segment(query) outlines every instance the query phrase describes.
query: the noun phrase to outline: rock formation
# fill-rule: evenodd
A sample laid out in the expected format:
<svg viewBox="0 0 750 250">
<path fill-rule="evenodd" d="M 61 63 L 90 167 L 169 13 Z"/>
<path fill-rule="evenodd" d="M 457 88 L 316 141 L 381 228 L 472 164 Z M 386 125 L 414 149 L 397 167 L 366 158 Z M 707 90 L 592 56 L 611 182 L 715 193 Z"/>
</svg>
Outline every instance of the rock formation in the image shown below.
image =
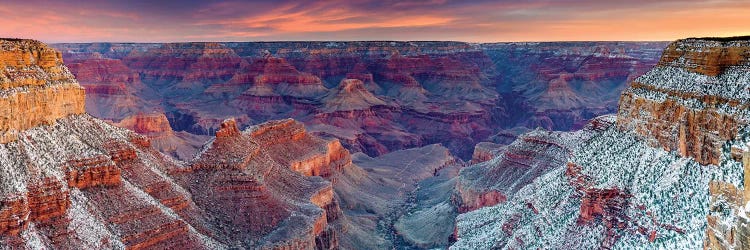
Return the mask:
<svg viewBox="0 0 750 250">
<path fill-rule="evenodd" d="M 368 110 L 375 106 L 387 106 L 386 102 L 376 97 L 366 89 L 364 83 L 358 79 L 344 79 L 339 84 L 337 89 L 322 97 L 323 106 L 319 109 L 321 113 L 327 113 L 341 111 L 364 110 Z"/>
<path fill-rule="evenodd" d="M 492 159 L 496 155 L 498 155 L 500 151 L 504 149 L 502 145 L 489 142 L 480 142 L 475 146 L 473 154 L 470 163 L 473 164 L 484 162 Z"/>
<path fill-rule="evenodd" d="M 513 143 L 498 151 L 490 159 L 469 167 L 462 169 L 456 188 L 456 196 L 453 201 L 459 212 L 463 213 L 484 207 L 491 206 L 504 202 L 522 188 L 535 181 L 539 177 L 567 161 L 576 147 L 575 142 L 584 140 L 597 131 L 597 126 L 591 125 L 580 131 L 574 132 L 551 132 L 540 130 L 533 131 L 522 135 Z M 607 120 L 595 120 L 591 124 L 607 123 Z"/>
<path fill-rule="evenodd" d="M 724 42 L 711 40 L 686 39 L 673 43 L 666 50 L 658 66 L 647 74 L 637 79 L 623 95 L 621 99 L 618 123 L 624 129 L 634 130 L 643 135 L 650 137 L 667 150 L 676 151 L 687 157 L 693 157 L 702 164 L 719 164 L 721 153 L 721 148 L 725 141 L 732 140 L 747 121 L 746 111 L 749 96 L 747 84 L 748 73 L 745 69 L 750 43 L 741 40 Z"/>
<path fill-rule="evenodd" d="M 3 52 L 0 58 L 0 67 L 2 71 L 0 78 L 0 107 L 2 107 L 0 125 L 0 142 L 5 143 L 16 140 L 18 132 L 40 125 L 52 125 L 58 119 L 71 115 L 84 113 L 84 90 L 78 85 L 70 71 L 63 65 L 61 53 L 38 42 L 29 40 L 1 40 L 0 48 Z"/>
<path fill-rule="evenodd" d="M 160 151 L 181 160 L 187 161 L 192 159 L 197 152 L 210 137 L 208 136 L 191 134 L 184 131 L 173 131 L 167 117 L 162 113 L 153 112 L 151 113 L 138 113 L 127 117 L 116 123 L 112 123 L 113 125 L 131 130 L 139 134 L 144 135 L 149 139 L 151 146 Z M 218 133 L 216 136 L 220 136 Z"/>
<path fill-rule="evenodd" d="M 315 152 L 309 151 L 328 144 L 316 145 L 319 141 L 306 135 L 303 130 L 294 130 L 302 125 L 291 120 L 267 123 L 240 132 L 232 119 L 223 123 L 215 139 L 204 148 L 190 166 L 183 169 L 174 169 L 172 176 L 192 193 L 197 205 L 215 218 L 211 223 L 210 227 L 216 228 L 217 237 L 229 240 L 238 240 L 241 246 L 251 247 L 323 249 L 335 248 L 338 244 L 336 234 L 330 224 L 335 222 L 341 212 L 333 196 L 332 182 L 319 178 L 310 178 L 294 172 L 310 173 L 299 170 L 295 164 L 283 160 L 297 156 L 313 156 L 300 164 L 319 164 L 318 168 L 330 167 L 317 162 Z M 295 148 L 295 152 L 283 151 L 267 146 L 272 144 L 283 145 L 284 149 Z M 306 140 L 307 144 L 296 145 L 297 140 Z"/>
</svg>

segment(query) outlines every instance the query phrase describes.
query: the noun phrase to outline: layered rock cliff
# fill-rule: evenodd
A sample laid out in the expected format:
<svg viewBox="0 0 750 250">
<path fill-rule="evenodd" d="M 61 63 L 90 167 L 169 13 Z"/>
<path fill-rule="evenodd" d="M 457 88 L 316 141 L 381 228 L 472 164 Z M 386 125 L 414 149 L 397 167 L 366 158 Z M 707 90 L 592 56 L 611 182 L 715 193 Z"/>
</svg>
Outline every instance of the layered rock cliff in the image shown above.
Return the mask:
<svg viewBox="0 0 750 250">
<path fill-rule="evenodd" d="M 5 143 L 16 140 L 18 132 L 40 125 L 52 125 L 58 119 L 71 115 L 84 113 L 84 90 L 78 85 L 70 71 L 63 65 L 61 53 L 36 41 L 28 40 L 6 40 L 1 41 L 0 48 L 3 52 L 0 58 L 0 69 L 2 73 L 0 77 L 0 117 L 0 131 L 2 131 L 0 142 Z"/>
<path fill-rule="evenodd" d="M 0 56 L 3 62 L 6 108 L 4 116 L 15 122 L 5 124 L 5 135 L 15 135 L 1 144 L 0 170 L 0 245 L 11 248 L 170 248 L 215 248 L 223 245 L 207 237 L 190 224 L 200 222 L 197 210 L 183 189 L 171 182 L 159 170 L 175 164 L 152 149 L 141 145 L 148 144 L 146 139 L 125 130 L 114 127 L 84 114 L 84 92 L 63 64 L 59 53 L 37 41 L 4 39 L 0 48 Z"/>
<path fill-rule="evenodd" d="M 636 80 L 621 98 L 618 123 L 623 129 L 634 130 L 638 133 L 651 138 L 666 149 L 679 152 L 683 156 L 695 158 L 699 163 L 716 165 L 720 162 L 721 148 L 725 141 L 734 139 L 740 129 L 748 123 L 747 104 L 750 100 L 750 92 L 747 85 L 750 74 L 747 70 L 747 60 L 750 56 L 749 42 L 741 40 L 727 41 L 688 39 L 673 43 L 665 50 L 664 55 L 656 68 Z"/>
<path fill-rule="evenodd" d="M 693 158 L 702 165 L 714 165 L 723 169 L 749 167 L 747 162 L 741 163 L 746 150 L 747 128 L 750 116 L 750 42 L 745 38 L 721 38 L 687 39 L 676 41 L 666 49 L 657 67 L 635 81 L 622 97 L 618 117 L 618 125 L 621 129 L 635 131 L 651 143 L 685 157 Z M 708 217 L 705 246 L 709 248 L 747 248 L 750 242 L 746 236 L 748 229 L 743 223 L 746 213 L 744 205 L 748 201 L 742 190 L 745 183 L 718 179 L 709 183 L 711 213 Z"/>
</svg>

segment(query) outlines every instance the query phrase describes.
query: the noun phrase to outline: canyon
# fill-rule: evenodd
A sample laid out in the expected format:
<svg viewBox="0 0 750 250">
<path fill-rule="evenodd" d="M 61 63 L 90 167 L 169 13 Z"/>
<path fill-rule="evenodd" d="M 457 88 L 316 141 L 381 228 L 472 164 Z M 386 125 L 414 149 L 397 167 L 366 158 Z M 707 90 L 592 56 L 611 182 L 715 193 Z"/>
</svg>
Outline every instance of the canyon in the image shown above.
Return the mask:
<svg viewBox="0 0 750 250">
<path fill-rule="evenodd" d="M 750 147 L 750 37 L 682 39 L 671 43 L 623 42 L 518 43 L 475 44 L 456 42 L 292 42 L 140 44 L 110 43 L 46 45 L 32 40 L 0 39 L 2 142 L 0 146 L 0 248 L 197 249 L 459 249 L 600 248 L 743 249 L 750 245 L 748 222 Z"/>
</svg>

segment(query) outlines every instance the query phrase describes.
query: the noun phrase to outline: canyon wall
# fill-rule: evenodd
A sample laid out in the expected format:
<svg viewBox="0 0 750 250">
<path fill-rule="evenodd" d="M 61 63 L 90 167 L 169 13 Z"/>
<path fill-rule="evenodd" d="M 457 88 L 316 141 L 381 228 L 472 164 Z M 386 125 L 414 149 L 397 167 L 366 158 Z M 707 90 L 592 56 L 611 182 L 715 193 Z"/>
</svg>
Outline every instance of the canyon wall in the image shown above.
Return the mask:
<svg viewBox="0 0 750 250">
<path fill-rule="evenodd" d="M 0 130 L 2 134 L 0 142 L 6 143 L 17 139 L 18 132 L 43 124 L 52 125 L 56 119 L 63 118 L 69 115 L 84 113 L 84 89 L 80 87 L 68 69 L 63 65 L 61 53 L 36 41 L 28 40 L 2 40 L 0 48 L 3 52 L 0 58 L 0 93 L 0 117 Z"/>
<path fill-rule="evenodd" d="M 702 164 L 719 164 L 723 143 L 735 138 L 740 129 L 748 123 L 747 111 L 750 94 L 747 87 L 747 80 L 750 75 L 745 68 L 750 57 L 750 45 L 745 41 L 735 41 L 725 42 L 710 40 L 687 39 L 673 43 L 665 50 L 664 55 L 655 69 L 637 79 L 621 98 L 618 123 L 623 129 L 632 130 L 652 139 L 667 150 L 679 152 L 683 156 L 696 158 Z"/>
</svg>

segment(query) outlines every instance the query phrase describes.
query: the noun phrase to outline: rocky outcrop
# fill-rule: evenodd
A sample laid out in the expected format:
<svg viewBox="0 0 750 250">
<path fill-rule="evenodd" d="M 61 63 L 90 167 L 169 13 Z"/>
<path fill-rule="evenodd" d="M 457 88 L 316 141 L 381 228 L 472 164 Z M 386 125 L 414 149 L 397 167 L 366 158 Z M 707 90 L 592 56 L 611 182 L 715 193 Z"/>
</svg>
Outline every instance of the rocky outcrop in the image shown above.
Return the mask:
<svg viewBox="0 0 750 250">
<path fill-rule="evenodd" d="M 57 119 L 84 112 L 84 91 L 78 84 L 71 73 L 63 64 L 61 54 L 53 49 L 37 41 L 2 39 L 0 43 L 0 66 L 2 73 L 0 80 L 0 109 L 0 134 L 0 142 L 5 143 L 16 140 L 18 132 L 40 125 L 52 125 Z"/>
<path fill-rule="evenodd" d="M 191 160 L 194 155 L 203 145 L 209 138 L 206 136 L 195 135 L 182 131 L 174 132 L 169 121 L 165 114 L 156 112 L 150 113 L 138 113 L 127 117 L 118 122 L 112 124 L 119 127 L 125 128 L 147 137 L 151 146 L 162 152 L 172 156 L 180 160 Z"/>
<path fill-rule="evenodd" d="M 240 131 L 234 119 L 229 119 L 225 121 L 220 125 L 220 129 L 216 132 L 216 137 L 219 138 L 229 138 L 233 137 L 240 136 Z"/>
<path fill-rule="evenodd" d="M 741 65 L 748 62 L 749 51 L 748 44 L 744 41 L 747 38 L 737 37 L 735 38 L 717 38 L 687 39 L 672 43 L 664 51 L 658 65 L 662 67 L 669 66 L 682 68 L 691 72 L 697 73 L 709 76 L 718 76 L 723 73 L 727 69 L 733 66 Z"/>
<path fill-rule="evenodd" d="M 249 128 L 249 132 L 252 138 L 263 147 L 275 153 L 273 157 L 282 164 L 289 165 L 292 170 L 306 176 L 321 176 L 327 178 L 331 177 L 333 173 L 341 171 L 344 166 L 352 163 L 351 157 L 348 151 L 342 147 L 341 143 L 337 140 L 325 140 L 314 137 L 308 134 L 302 124 L 290 119 L 285 120 L 274 121 Z"/>
<path fill-rule="evenodd" d="M 318 110 L 322 113 L 326 113 L 342 111 L 361 110 L 368 110 L 375 106 L 388 106 L 385 102 L 375 96 L 366 89 L 364 83 L 358 79 L 344 79 L 339 84 L 337 89 L 322 97 L 323 106 Z"/>
<path fill-rule="evenodd" d="M 677 152 L 686 157 L 694 157 L 702 164 L 718 164 L 721 156 L 721 148 L 725 141 L 734 139 L 740 128 L 749 122 L 745 112 L 749 98 L 746 84 L 743 79 L 748 78 L 745 60 L 738 57 L 750 57 L 747 40 L 726 40 L 684 39 L 670 45 L 656 68 L 634 81 L 621 97 L 618 124 L 625 130 L 631 130 L 650 138 L 666 149 Z"/>
<path fill-rule="evenodd" d="M 165 115 L 160 113 L 148 113 L 150 114 L 140 113 L 133 116 L 128 117 L 115 124 L 116 126 L 125 128 L 140 134 L 145 135 L 151 138 L 165 137 L 173 134 L 172 129 Z"/>
<path fill-rule="evenodd" d="M 470 162 L 471 164 L 475 164 L 491 160 L 493 158 L 497 155 L 499 155 L 500 150 L 504 147 L 501 145 L 489 142 L 480 142 L 475 146 L 471 161 Z"/>
<path fill-rule="evenodd" d="M 64 165 L 64 169 L 66 176 L 68 186 L 83 189 L 95 187 L 117 186 L 121 184 L 121 171 L 110 158 L 103 155 L 97 155 L 99 156 L 89 158 L 71 159 Z"/>
<path fill-rule="evenodd" d="M 341 217 L 341 212 L 334 198 L 331 183 L 319 178 L 305 177 L 313 175 L 329 177 L 332 171 L 340 166 L 342 160 L 351 164 L 351 160 L 341 159 L 349 154 L 336 143 L 329 143 L 306 134 L 302 125 L 292 120 L 276 121 L 261 124 L 240 132 L 234 120 L 227 120 L 222 124 L 217 136 L 197 157 L 188 170 L 181 170 L 175 177 L 194 194 L 197 204 L 218 218 L 213 227 L 231 226 L 220 230 L 220 234 L 231 239 L 243 239 L 241 245 L 267 248 L 309 248 L 328 249 L 337 247 L 337 237 L 332 225 Z M 244 216 L 250 212 L 254 216 Z M 268 237 L 274 240 L 261 240 Z"/>
</svg>

